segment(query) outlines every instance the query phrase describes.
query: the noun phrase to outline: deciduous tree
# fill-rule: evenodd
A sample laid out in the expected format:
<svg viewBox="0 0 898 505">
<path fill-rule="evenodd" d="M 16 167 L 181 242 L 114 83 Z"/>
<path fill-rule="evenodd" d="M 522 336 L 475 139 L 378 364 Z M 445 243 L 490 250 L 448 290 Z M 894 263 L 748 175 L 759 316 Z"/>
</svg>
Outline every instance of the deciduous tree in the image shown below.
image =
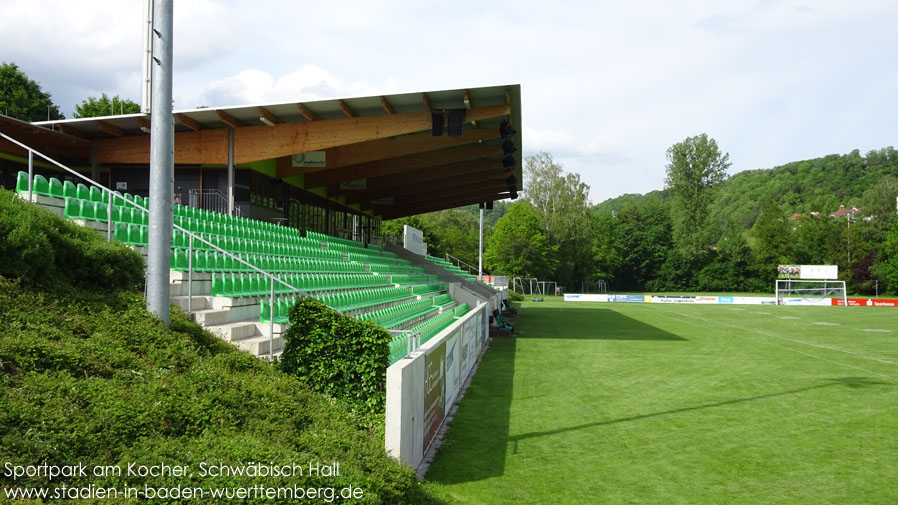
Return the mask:
<svg viewBox="0 0 898 505">
<path fill-rule="evenodd" d="M 12 117 L 29 122 L 49 120 L 64 119 L 64 115 L 59 110 L 58 106 L 52 102 L 50 93 L 44 92 L 38 83 L 28 78 L 26 74 L 19 69 L 15 63 L 0 63 L 0 113 Z"/>
</svg>

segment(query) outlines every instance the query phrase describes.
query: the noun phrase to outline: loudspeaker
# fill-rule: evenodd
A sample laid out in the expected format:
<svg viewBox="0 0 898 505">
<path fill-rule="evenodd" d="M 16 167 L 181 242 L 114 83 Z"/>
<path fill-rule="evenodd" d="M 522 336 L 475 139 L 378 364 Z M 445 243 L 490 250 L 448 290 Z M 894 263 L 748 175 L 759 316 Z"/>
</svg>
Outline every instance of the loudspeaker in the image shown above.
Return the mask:
<svg viewBox="0 0 898 505">
<path fill-rule="evenodd" d="M 493 201 L 488 201 L 490 202 L 486 202 L 486 210 L 493 210 Z"/>
<path fill-rule="evenodd" d="M 503 159 L 503 168 L 506 169 L 511 169 L 515 167 L 515 160 L 512 156 L 508 156 Z"/>
<path fill-rule="evenodd" d="M 499 127 L 501 137 L 504 139 L 514 136 L 516 132 L 507 120 L 503 120 Z"/>
<path fill-rule="evenodd" d="M 503 150 L 503 155 L 505 156 L 509 156 L 513 154 L 516 150 L 516 148 L 511 140 L 507 140 L 502 144 Z"/>
<path fill-rule="evenodd" d="M 462 126 L 464 122 L 466 109 L 454 109 L 448 111 L 448 123 L 447 130 L 449 138 L 458 138 L 462 136 Z"/>
<path fill-rule="evenodd" d="M 432 112 L 432 136 L 442 136 L 443 132 L 444 116 L 443 112 Z"/>
</svg>

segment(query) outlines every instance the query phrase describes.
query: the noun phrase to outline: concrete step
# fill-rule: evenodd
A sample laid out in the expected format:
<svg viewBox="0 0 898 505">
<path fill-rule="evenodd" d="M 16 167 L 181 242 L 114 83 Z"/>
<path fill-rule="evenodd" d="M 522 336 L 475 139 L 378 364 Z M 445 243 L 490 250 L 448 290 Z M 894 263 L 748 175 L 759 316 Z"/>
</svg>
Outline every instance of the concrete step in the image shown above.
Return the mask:
<svg viewBox="0 0 898 505">
<path fill-rule="evenodd" d="M 204 310 L 199 310 L 194 312 L 194 318 L 197 323 L 205 327 L 209 327 L 231 323 L 250 323 L 253 321 L 230 321 L 231 313 L 228 309 L 206 309 Z"/>
<path fill-rule="evenodd" d="M 191 302 L 191 309 L 195 312 L 210 308 L 210 297 L 204 296 L 199 296 L 193 295 Z M 185 314 L 188 310 L 188 297 L 175 295 L 171 295 L 171 303 L 176 304 Z"/>
<path fill-rule="evenodd" d="M 235 342 L 259 336 L 257 323 L 242 321 L 244 322 L 226 323 L 222 324 L 205 326 L 205 328 L 212 333 L 217 335 L 224 340 L 230 342 Z"/>
<path fill-rule="evenodd" d="M 274 353 L 279 355 L 283 351 L 284 341 L 280 334 L 276 334 L 272 340 L 267 336 L 258 336 L 240 340 L 235 343 L 238 347 L 256 356 L 263 357 L 267 357 L 269 352 L 269 345 L 273 346 Z"/>
</svg>

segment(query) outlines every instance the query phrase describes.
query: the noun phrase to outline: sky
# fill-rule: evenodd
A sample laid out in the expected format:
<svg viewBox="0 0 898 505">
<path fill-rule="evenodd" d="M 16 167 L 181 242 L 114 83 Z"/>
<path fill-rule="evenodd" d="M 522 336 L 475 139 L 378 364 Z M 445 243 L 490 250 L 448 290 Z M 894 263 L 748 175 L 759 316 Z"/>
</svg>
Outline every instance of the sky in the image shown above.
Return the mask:
<svg viewBox="0 0 898 505">
<path fill-rule="evenodd" d="M 894 28 L 898 2 L 870 0 L 737 0 L 548 2 L 544 0 L 424 2 L 418 1 L 174 0 L 174 109 L 301 101 L 510 84 L 521 84 L 524 155 L 544 151 L 590 186 L 590 199 L 595 203 L 626 193 L 642 193 L 663 188 L 667 148 L 690 136 L 707 132 L 730 157 L 732 173 L 860 149 L 861 153 L 894 145 L 898 123 L 898 40 Z M 83 99 L 105 93 L 140 101 L 144 0 L 4 0 L 0 20 L 0 62 L 13 62 L 48 93 L 68 118 Z"/>
</svg>

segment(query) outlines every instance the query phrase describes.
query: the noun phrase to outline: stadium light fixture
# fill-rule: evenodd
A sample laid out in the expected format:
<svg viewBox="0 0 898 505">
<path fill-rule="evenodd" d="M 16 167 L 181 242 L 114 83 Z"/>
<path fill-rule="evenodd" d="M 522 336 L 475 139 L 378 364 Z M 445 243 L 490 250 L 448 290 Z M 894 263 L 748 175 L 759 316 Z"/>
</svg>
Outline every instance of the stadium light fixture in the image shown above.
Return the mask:
<svg viewBox="0 0 898 505">
<path fill-rule="evenodd" d="M 444 115 L 442 111 L 432 111 L 432 136 L 442 136 L 443 130 L 444 119 Z"/>
<path fill-rule="evenodd" d="M 466 109 L 453 109 L 448 111 L 447 133 L 450 138 L 460 138 L 462 135 L 462 126 L 464 122 Z"/>
<path fill-rule="evenodd" d="M 268 126 L 272 127 L 275 126 L 275 123 L 269 119 L 269 118 L 262 115 L 259 116 L 260 121 Z"/>
<path fill-rule="evenodd" d="M 503 151 L 503 155 L 505 156 L 509 156 L 516 152 L 516 147 L 515 147 L 513 142 L 509 140 L 506 140 L 502 145 Z"/>
<path fill-rule="evenodd" d="M 506 139 L 511 137 L 515 135 L 516 131 L 514 129 L 510 124 L 507 119 L 502 121 L 499 126 L 501 138 Z"/>
</svg>

